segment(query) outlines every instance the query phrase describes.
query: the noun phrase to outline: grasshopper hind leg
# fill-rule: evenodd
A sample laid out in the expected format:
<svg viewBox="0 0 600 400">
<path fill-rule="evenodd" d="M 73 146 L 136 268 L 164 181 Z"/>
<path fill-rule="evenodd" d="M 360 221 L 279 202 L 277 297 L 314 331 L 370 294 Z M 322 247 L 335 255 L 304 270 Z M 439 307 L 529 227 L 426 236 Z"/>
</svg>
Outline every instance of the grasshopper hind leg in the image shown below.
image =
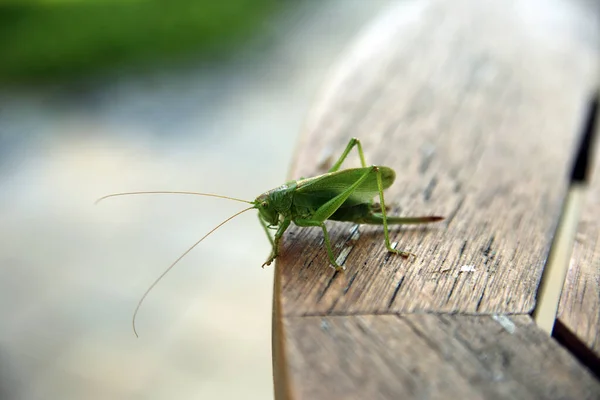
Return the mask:
<svg viewBox="0 0 600 400">
<path fill-rule="evenodd" d="M 329 170 L 328 172 L 335 172 L 339 170 L 342 164 L 352 149 L 352 148 L 356 146 L 358 151 L 361 162 L 362 167 L 367 167 L 362 147 L 360 140 L 356 138 L 351 138 L 347 146 L 341 156 Z"/>
<path fill-rule="evenodd" d="M 383 189 L 383 185 L 382 181 L 381 172 L 377 167 L 376 169 L 376 177 L 378 186 L 378 190 L 380 199 L 380 204 L 382 224 L 384 229 L 384 234 L 386 247 L 388 251 L 394 253 L 398 254 L 403 257 L 407 258 L 415 254 L 401 250 L 392 247 L 391 242 L 389 237 L 388 224 L 386 212 L 387 207 L 386 207 L 384 198 Z"/>
</svg>

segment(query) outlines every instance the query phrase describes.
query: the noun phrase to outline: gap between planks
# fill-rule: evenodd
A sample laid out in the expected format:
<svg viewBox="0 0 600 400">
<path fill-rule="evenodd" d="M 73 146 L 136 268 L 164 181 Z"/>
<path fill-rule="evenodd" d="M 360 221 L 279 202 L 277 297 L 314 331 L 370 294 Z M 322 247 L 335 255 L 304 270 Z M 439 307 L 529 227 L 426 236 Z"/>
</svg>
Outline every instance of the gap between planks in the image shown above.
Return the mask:
<svg viewBox="0 0 600 400">
<path fill-rule="evenodd" d="M 548 260 L 541 277 L 536 304 L 532 314 L 534 320 L 538 326 L 548 334 L 552 335 L 557 316 L 560 299 L 570 262 L 578 227 L 581 221 L 581 214 L 589 188 L 589 164 L 595 153 L 595 137 L 597 133 L 596 125 L 598 114 L 598 104 L 600 100 L 600 88 L 597 89 L 587 107 L 583 126 L 582 126 L 580 147 L 574 163 L 570 187 L 567 194 L 562 212 L 550 250 Z"/>
</svg>

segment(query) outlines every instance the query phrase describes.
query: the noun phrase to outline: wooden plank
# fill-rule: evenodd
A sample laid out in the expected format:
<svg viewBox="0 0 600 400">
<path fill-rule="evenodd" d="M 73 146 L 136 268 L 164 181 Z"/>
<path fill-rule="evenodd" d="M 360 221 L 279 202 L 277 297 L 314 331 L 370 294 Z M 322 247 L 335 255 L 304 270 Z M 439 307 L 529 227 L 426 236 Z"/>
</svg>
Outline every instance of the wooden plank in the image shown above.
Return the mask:
<svg viewBox="0 0 600 400">
<path fill-rule="evenodd" d="M 393 167 L 398 174 L 395 184 L 385 193 L 394 213 L 405 215 L 440 214 L 449 217 L 445 223 L 422 228 L 393 229 L 392 238 L 400 248 L 416 253 L 416 261 L 392 256 L 385 250 L 381 227 L 361 227 L 358 231 L 350 224 L 330 223 L 331 237 L 339 253 L 346 254 L 346 273 L 336 273 L 329 268 L 319 229 L 292 228 L 285 236 L 278 265 L 281 270 L 283 315 L 345 314 L 426 311 L 482 313 L 530 313 L 539 279 L 561 209 L 567 183 L 567 171 L 576 139 L 580 115 L 598 64 L 597 38 L 589 8 L 562 0 L 549 7 L 544 3 L 456 1 L 400 2 L 377 22 L 343 59 L 306 126 L 292 170 L 292 177 L 309 176 L 318 172 L 316 156 L 327 149 L 337 153 L 342 150 L 351 135 L 362 139 L 368 163 Z"/>
<path fill-rule="evenodd" d="M 285 328 L 290 339 L 286 347 L 292 373 L 291 387 L 296 399 L 398 399 L 403 398 L 436 399 L 595 399 L 600 395 L 600 385 L 591 374 L 534 324 L 529 316 L 494 317 L 486 316 L 458 316 L 423 314 L 400 316 L 291 317 L 285 320 Z"/>
<path fill-rule="evenodd" d="M 276 265 L 273 328 L 275 386 L 278 399 L 364 398 L 550 398 L 599 398 L 598 385 L 580 364 L 534 326 L 528 316 L 511 317 L 515 330 L 502 316 L 503 328 L 491 317 L 404 314 L 413 312 L 492 314 L 529 314 L 564 198 L 571 158 L 576 144 L 581 113 L 598 68 L 598 39 L 592 2 L 547 1 L 440 1 L 398 3 L 370 27 L 347 53 L 322 94 L 307 123 L 291 173 L 293 177 L 310 176 L 322 171 L 321 157 L 328 152 L 337 155 L 353 135 L 362 139 L 368 163 L 390 166 L 398 172 L 396 183 L 385 194 L 394 214 L 411 215 L 443 214 L 449 217 L 445 223 L 422 228 L 393 229 L 392 238 L 401 248 L 418 254 L 414 261 L 387 254 L 380 227 L 360 227 L 339 223 L 328 224 L 335 248 L 348 270 L 339 274 L 329 268 L 319 229 L 292 228 L 286 233 Z"/>
<path fill-rule="evenodd" d="M 582 212 L 569 268 L 563 288 L 558 311 L 558 320 L 561 325 L 558 329 L 566 329 L 594 354 L 596 358 L 595 364 L 600 365 L 600 302 L 600 222 L 597 218 L 600 214 L 600 157 L 596 157 L 596 161 L 587 195 L 587 201 Z"/>
</svg>

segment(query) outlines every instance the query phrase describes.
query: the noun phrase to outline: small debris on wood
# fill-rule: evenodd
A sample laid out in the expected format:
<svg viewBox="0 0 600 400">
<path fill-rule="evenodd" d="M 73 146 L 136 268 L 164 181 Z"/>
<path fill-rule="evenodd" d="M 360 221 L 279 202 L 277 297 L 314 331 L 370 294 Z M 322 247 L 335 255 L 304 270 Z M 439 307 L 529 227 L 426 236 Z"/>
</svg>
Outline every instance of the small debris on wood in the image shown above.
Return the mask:
<svg viewBox="0 0 600 400">
<path fill-rule="evenodd" d="M 460 267 L 460 272 L 474 272 L 476 271 L 475 266 L 471 265 L 464 265 Z"/>
</svg>

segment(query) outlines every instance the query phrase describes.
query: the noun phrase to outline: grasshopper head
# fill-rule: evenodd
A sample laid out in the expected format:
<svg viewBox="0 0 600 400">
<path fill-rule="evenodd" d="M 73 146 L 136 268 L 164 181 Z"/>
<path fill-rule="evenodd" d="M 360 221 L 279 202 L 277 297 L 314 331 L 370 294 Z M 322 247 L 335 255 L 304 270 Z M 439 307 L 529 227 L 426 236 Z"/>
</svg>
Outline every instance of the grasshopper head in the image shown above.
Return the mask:
<svg viewBox="0 0 600 400">
<path fill-rule="evenodd" d="M 269 196 L 266 192 L 257 197 L 254 203 L 256 208 L 257 208 L 262 219 L 270 225 L 277 225 L 278 223 L 279 214 L 275 208 L 271 205 Z"/>
</svg>

